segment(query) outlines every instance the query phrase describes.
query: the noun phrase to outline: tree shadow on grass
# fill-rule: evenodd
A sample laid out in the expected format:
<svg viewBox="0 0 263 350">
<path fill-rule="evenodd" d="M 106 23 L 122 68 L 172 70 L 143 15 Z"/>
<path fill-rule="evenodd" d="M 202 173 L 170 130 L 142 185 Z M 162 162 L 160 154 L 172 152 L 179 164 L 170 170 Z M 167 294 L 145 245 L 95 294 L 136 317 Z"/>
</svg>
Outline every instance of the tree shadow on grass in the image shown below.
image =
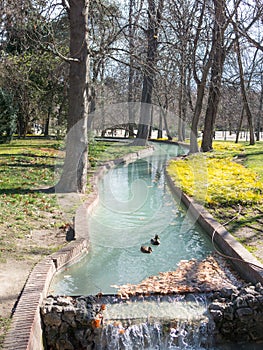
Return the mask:
<svg viewBox="0 0 263 350">
<path fill-rule="evenodd" d="M 40 168 L 46 169 L 44 168 L 54 169 L 54 165 L 52 164 L 42 164 L 22 163 L 22 162 L 20 163 L 5 164 L 2 166 L 6 167 L 15 168 L 13 167 L 22 168 L 35 168 L 42 169 Z M 1 169 L 1 164 L 0 167 Z"/>
<path fill-rule="evenodd" d="M 10 157 L 19 158 L 25 157 L 29 158 L 33 158 L 38 159 L 36 158 L 41 158 L 48 159 L 46 158 L 55 159 L 63 159 L 62 157 L 51 155 L 37 155 L 28 153 L 12 154 L 8 154 L 2 153 L 1 152 L 0 157 L 4 158 L 5 157 L 9 159 Z"/>
<path fill-rule="evenodd" d="M 18 188 L 20 187 L 9 189 L 0 189 L 0 195 L 8 195 L 17 194 L 21 195 L 30 194 L 40 193 L 53 194 L 55 193 L 55 187 L 53 186 L 50 187 L 34 189 L 24 188 L 26 189 Z"/>
</svg>

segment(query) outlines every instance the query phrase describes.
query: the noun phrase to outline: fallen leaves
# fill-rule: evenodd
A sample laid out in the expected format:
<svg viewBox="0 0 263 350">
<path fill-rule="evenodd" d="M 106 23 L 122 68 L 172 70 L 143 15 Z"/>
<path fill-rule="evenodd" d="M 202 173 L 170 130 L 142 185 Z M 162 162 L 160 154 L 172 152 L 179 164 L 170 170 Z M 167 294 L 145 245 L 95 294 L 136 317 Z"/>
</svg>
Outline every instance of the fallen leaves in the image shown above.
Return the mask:
<svg viewBox="0 0 263 350">
<path fill-rule="evenodd" d="M 156 276 L 150 276 L 137 285 L 128 284 L 121 286 L 113 286 L 119 288 L 118 294 L 124 298 L 128 298 L 135 295 L 164 294 L 186 293 L 203 292 L 208 292 L 218 290 L 224 287 L 229 288 L 233 288 L 234 286 L 233 282 L 234 278 L 229 278 L 229 269 L 224 260 L 216 254 L 214 254 L 201 261 L 194 259 L 188 260 L 183 260 L 178 264 L 178 268 L 174 271 L 165 272 L 161 272 Z"/>
</svg>

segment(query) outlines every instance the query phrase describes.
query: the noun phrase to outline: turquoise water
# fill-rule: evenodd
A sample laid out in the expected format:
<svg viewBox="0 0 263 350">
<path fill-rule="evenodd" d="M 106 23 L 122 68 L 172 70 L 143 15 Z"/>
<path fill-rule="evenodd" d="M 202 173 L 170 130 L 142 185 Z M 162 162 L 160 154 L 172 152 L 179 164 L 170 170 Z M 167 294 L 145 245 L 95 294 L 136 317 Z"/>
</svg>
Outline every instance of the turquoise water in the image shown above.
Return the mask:
<svg viewBox="0 0 263 350">
<path fill-rule="evenodd" d="M 175 270 L 179 261 L 194 258 L 204 258 L 214 249 L 207 235 L 196 225 L 183 207 L 173 198 L 165 181 L 164 174 L 164 168 L 168 159 L 186 151 L 176 145 L 155 145 L 156 149 L 152 156 L 141 159 L 129 164 L 120 165 L 109 171 L 99 183 L 99 202 L 87 224 L 87 230 L 91 243 L 90 251 L 82 260 L 56 275 L 50 288 L 51 293 L 72 295 L 106 293 L 114 293 L 118 290 L 113 286 L 130 283 L 134 284 L 142 281 L 146 277 L 166 271 Z M 143 254 L 140 250 L 141 245 L 150 245 L 150 240 L 155 234 L 159 235 L 161 242 L 160 246 L 152 246 L 153 254 Z"/>
</svg>

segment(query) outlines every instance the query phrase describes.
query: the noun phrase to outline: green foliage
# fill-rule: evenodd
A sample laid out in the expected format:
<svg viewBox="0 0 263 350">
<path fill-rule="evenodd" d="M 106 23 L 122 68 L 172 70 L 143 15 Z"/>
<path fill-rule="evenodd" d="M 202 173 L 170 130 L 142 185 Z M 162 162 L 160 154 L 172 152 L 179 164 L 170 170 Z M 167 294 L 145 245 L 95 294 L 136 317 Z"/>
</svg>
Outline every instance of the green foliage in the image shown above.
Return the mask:
<svg viewBox="0 0 263 350">
<path fill-rule="evenodd" d="M 6 91 L 0 88 L 0 143 L 6 143 L 11 141 L 13 133 L 15 132 L 16 128 L 16 123 L 17 115 L 16 110 L 12 96 Z"/>
</svg>

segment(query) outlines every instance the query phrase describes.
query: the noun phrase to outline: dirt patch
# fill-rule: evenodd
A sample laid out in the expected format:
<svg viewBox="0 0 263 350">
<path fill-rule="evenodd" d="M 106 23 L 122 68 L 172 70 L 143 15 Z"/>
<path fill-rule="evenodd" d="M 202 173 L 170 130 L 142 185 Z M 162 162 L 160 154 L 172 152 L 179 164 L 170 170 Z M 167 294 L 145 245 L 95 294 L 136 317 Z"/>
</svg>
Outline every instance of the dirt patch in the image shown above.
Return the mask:
<svg viewBox="0 0 263 350">
<path fill-rule="evenodd" d="M 0 265 L 1 268 L 0 273 L 0 315 L 3 317 L 9 317 L 16 301 L 22 289 L 33 266 L 32 262 L 20 261 L 16 261 L 11 259 L 6 262 Z"/>
<path fill-rule="evenodd" d="M 64 227 L 57 230 L 34 230 L 22 240 L 16 240 L 16 247 L 20 257 L 23 253 L 23 259 L 17 260 L 14 258 L 9 258 L 4 262 L 0 263 L 0 317 L 10 317 L 13 308 L 23 288 L 31 270 L 37 262 L 41 260 L 44 256 L 49 254 L 66 244 L 65 233 Z"/>
</svg>

